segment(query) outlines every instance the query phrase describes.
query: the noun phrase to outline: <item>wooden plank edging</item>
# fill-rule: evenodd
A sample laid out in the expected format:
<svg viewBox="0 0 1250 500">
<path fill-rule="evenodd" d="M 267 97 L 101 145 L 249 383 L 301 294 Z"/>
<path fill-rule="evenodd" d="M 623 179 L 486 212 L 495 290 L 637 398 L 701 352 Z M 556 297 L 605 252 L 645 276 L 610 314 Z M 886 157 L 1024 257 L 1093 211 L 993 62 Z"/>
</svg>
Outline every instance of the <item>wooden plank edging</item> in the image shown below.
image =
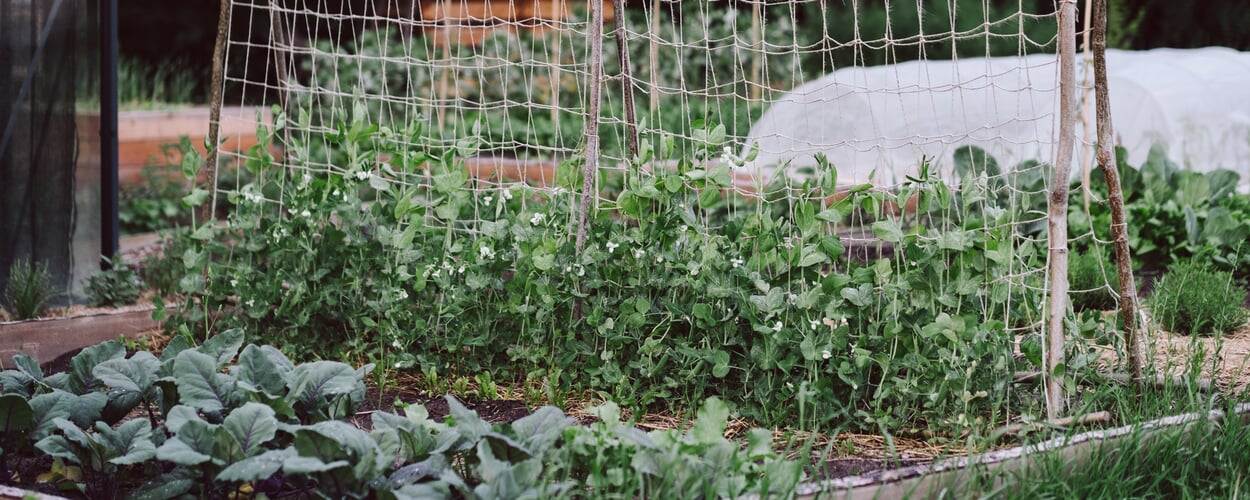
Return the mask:
<svg viewBox="0 0 1250 500">
<path fill-rule="evenodd" d="M 973 479 L 982 479 L 993 476 L 995 485 L 1002 485 L 1006 473 L 1026 471 L 1037 456 L 1050 452 L 1066 454 L 1066 467 L 1075 468 L 1083 466 L 1097 450 L 1106 446 L 1116 449 L 1135 434 L 1141 439 L 1149 439 L 1166 430 L 1186 430 L 1198 421 L 1220 422 L 1225 419 L 1225 411 L 1212 410 L 1207 412 L 1193 412 L 1111 429 L 1092 431 L 1068 437 L 1055 438 L 1041 443 L 967 457 L 958 457 L 926 465 L 908 467 L 863 475 L 801 484 L 796 492 L 797 499 L 874 499 L 927 498 L 960 493 L 961 488 Z M 1250 419 L 1250 403 L 1241 403 L 1234 408 L 1233 414 L 1244 422 Z M 754 495 L 742 498 L 760 498 Z"/>
<path fill-rule="evenodd" d="M 87 315 L 0 323 L 0 369 L 12 368 L 12 356 L 20 352 L 29 354 L 42 364 L 46 364 L 68 353 L 123 336 L 130 339 L 139 339 L 142 332 L 158 328 L 162 325 L 151 317 L 154 305 L 118 312 L 105 312 Z"/>
</svg>

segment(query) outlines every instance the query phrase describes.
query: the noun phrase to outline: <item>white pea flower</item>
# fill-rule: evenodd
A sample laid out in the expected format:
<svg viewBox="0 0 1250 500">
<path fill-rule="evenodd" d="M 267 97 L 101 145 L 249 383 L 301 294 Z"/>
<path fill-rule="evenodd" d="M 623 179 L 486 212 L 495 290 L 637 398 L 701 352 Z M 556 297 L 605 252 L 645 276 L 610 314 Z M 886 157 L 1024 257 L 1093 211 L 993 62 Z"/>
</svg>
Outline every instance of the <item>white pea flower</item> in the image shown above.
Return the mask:
<svg viewBox="0 0 1250 500">
<path fill-rule="evenodd" d="M 787 299 L 790 304 L 794 304 L 797 300 L 798 296 L 796 294 L 792 293 L 787 293 Z"/>
<path fill-rule="evenodd" d="M 579 265 L 577 267 L 577 276 L 580 277 L 584 276 L 585 272 L 585 270 L 583 266 Z"/>
<path fill-rule="evenodd" d="M 656 261 L 657 263 L 661 263 L 664 262 L 664 257 L 661 255 L 657 255 L 656 257 Z"/>
<path fill-rule="evenodd" d="M 458 268 L 457 272 L 462 275 L 465 271 L 466 267 L 463 265 L 462 265 Z"/>
<path fill-rule="evenodd" d="M 369 179 L 370 175 L 370 173 L 366 171 L 362 170 L 356 173 L 356 175 L 357 179 L 362 181 L 365 180 Z"/>
<path fill-rule="evenodd" d="M 821 321 L 817 320 L 809 320 L 809 325 L 811 330 L 816 330 L 817 328 L 821 323 Z"/>
<path fill-rule="evenodd" d="M 829 360 L 832 356 L 832 354 L 830 350 L 826 349 L 822 350 L 821 357 L 822 355 L 822 359 Z"/>
<path fill-rule="evenodd" d="M 502 198 L 505 200 L 510 200 L 514 197 L 513 196 L 510 190 L 503 190 L 502 193 Z"/>
<path fill-rule="evenodd" d="M 305 218 L 310 218 L 311 216 L 311 212 L 307 209 L 303 209 L 305 210 L 301 211 L 300 215 Z"/>
<path fill-rule="evenodd" d="M 539 225 L 545 222 L 546 218 L 546 214 L 541 212 L 533 214 L 529 220 L 531 225 Z M 608 244 L 611 245 L 611 243 Z"/>
<path fill-rule="evenodd" d="M 336 188 L 332 193 L 332 196 L 337 197 L 341 195 L 341 191 L 340 190 Z"/>
<path fill-rule="evenodd" d="M 606 247 L 609 252 L 609 253 L 613 253 L 616 248 L 619 247 L 619 244 L 610 241 L 606 243 Z"/>
<path fill-rule="evenodd" d="M 483 245 L 479 249 L 479 254 L 481 259 L 486 260 L 495 258 L 495 253 L 491 247 Z"/>
<path fill-rule="evenodd" d="M 399 289 L 397 293 L 397 295 L 398 299 L 403 300 L 408 298 L 408 293 L 403 289 Z"/>
<path fill-rule="evenodd" d="M 483 201 L 485 205 L 491 205 L 493 202 L 493 197 L 488 195 L 483 197 Z"/>
<path fill-rule="evenodd" d="M 781 321 L 777 321 L 773 327 L 772 329 L 775 333 L 779 332 L 783 329 L 784 325 Z"/>
<path fill-rule="evenodd" d="M 634 250 L 634 256 L 636 259 L 640 259 L 645 256 L 645 252 L 643 249 L 639 248 Z"/>
<path fill-rule="evenodd" d="M 731 258 L 730 262 L 733 268 L 737 268 L 740 266 L 744 263 L 743 259 L 739 258 Z"/>
<path fill-rule="evenodd" d="M 688 231 L 688 226 L 686 225 L 681 225 L 679 229 L 680 234 L 681 233 L 684 233 Z"/>
<path fill-rule="evenodd" d="M 572 266 L 567 266 L 564 268 L 564 272 L 567 273 L 571 273 L 572 271 Z"/>
<path fill-rule="evenodd" d="M 244 303 L 250 308 L 255 306 L 255 300 L 253 299 L 249 299 Z"/>
</svg>

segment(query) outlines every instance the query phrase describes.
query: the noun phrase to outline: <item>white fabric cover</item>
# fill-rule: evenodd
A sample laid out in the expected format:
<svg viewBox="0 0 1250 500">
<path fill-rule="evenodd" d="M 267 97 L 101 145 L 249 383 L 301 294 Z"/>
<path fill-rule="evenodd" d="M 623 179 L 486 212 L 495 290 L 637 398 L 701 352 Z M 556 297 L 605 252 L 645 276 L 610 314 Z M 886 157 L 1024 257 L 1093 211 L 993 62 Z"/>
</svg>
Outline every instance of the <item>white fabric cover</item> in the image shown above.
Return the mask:
<svg viewBox="0 0 1250 500">
<path fill-rule="evenodd" d="M 921 156 L 931 158 L 939 172 L 949 176 L 952 151 L 967 143 L 985 148 L 1006 167 L 1031 159 L 1053 162 L 1057 133 L 1058 66 L 1056 55 L 1044 54 L 1020 57 L 983 58 L 954 61 L 915 61 L 876 67 L 844 68 L 795 88 L 776 101 L 753 126 L 742 153 L 758 143 L 759 155 L 746 166 L 767 176 L 789 162 L 790 168 L 816 165 L 812 155 L 822 151 L 836 167 L 841 185 L 871 182 L 879 186 L 894 185 L 916 170 Z M 1107 51 L 1113 121 L 1119 144 L 1128 148 L 1130 165 L 1139 166 L 1155 141 L 1166 148 L 1169 156 L 1180 165 L 1203 172 L 1223 167 L 1241 173 L 1241 190 L 1250 188 L 1250 53 L 1219 47 L 1196 49 L 1158 49 L 1147 51 Z M 1076 127 L 1080 150 L 1074 158 L 1073 175 L 1079 175 L 1083 152 L 1092 152 L 1094 130 L 1093 93 L 1082 91 L 1080 98 L 1088 100 L 1088 131 L 1083 124 Z M 1079 82 L 1092 85 L 1093 64 L 1078 57 Z"/>
</svg>

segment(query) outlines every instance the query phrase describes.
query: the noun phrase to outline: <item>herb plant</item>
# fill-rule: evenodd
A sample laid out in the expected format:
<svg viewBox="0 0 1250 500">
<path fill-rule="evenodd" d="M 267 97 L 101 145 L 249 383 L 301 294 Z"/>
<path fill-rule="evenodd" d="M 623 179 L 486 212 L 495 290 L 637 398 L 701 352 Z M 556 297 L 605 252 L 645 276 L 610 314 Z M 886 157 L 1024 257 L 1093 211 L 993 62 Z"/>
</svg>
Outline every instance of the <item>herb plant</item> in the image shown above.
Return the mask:
<svg viewBox="0 0 1250 500">
<path fill-rule="evenodd" d="M 12 264 L 9 270 L 9 278 L 4 291 L 4 307 L 15 320 L 23 320 L 37 318 L 44 312 L 47 306 L 47 302 L 53 295 L 48 268 L 45 263 L 32 264 L 29 259 L 18 259 Z"/>
<path fill-rule="evenodd" d="M 1250 316 L 1250 312 L 1242 306 L 1247 297 L 1247 290 L 1235 282 L 1231 272 L 1212 270 L 1209 264 L 1191 261 L 1172 266 L 1158 282 L 1148 300 L 1148 304 L 1154 316 L 1164 328 L 1172 332 L 1193 334 L 1206 333 L 1226 333 L 1242 327 Z"/>
</svg>

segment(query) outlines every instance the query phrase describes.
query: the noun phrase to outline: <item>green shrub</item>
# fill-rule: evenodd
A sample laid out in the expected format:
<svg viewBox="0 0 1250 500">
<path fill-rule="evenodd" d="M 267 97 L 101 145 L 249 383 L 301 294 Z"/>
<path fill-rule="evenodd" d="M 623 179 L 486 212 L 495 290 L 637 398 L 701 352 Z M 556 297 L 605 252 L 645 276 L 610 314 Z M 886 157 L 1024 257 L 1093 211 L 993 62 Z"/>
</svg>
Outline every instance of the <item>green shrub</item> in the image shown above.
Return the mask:
<svg viewBox="0 0 1250 500">
<path fill-rule="evenodd" d="M 1247 321 L 1248 311 L 1242 306 L 1247 294 L 1246 289 L 1235 283 L 1231 272 L 1212 270 L 1208 264 L 1189 261 L 1174 266 L 1160 279 L 1148 300 L 1148 304 L 1154 316 L 1166 330 L 1174 332 L 1194 334 L 1203 333 L 1226 333 L 1239 327 Z"/>
<path fill-rule="evenodd" d="M 29 259 L 19 259 L 10 266 L 9 278 L 4 295 L 4 304 L 6 309 L 14 319 L 21 320 L 32 319 L 38 317 L 45 311 L 47 302 L 53 295 L 50 280 L 50 275 L 46 262 L 33 265 Z"/>
<path fill-rule="evenodd" d="M 89 303 L 92 307 L 113 307 L 135 304 L 142 291 L 142 283 L 134 271 L 125 265 L 119 255 L 115 255 L 112 259 L 103 259 L 113 265 L 110 269 L 100 271 L 89 278 L 85 288 Z"/>
<path fill-rule="evenodd" d="M 1118 304 L 1114 290 L 1119 291 L 1118 276 L 1115 263 L 1105 257 L 1106 253 L 1101 247 L 1091 247 L 1088 251 L 1074 254 L 1069 262 L 1070 297 L 1074 311 L 1096 310 L 1103 311 L 1115 308 Z"/>
</svg>

